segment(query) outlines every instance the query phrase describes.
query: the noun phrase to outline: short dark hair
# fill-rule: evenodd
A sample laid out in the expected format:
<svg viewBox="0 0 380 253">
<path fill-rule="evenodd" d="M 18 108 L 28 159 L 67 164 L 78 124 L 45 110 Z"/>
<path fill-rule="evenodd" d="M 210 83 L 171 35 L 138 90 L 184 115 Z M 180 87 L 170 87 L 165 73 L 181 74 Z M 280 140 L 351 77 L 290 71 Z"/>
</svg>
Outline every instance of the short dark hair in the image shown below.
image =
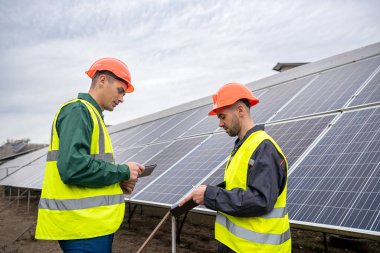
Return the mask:
<svg viewBox="0 0 380 253">
<path fill-rule="evenodd" d="M 92 81 L 91 87 L 95 87 L 95 82 L 99 76 L 103 74 L 118 80 L 126 84 L 128 88 L 128 83 L 124 80 L 115 75 L 113 72 L 106 70 L 99 70 L 98 72 L 97 70 L 92 79 Z"/>
<path fill-rule="evenodd" d="M 240 102 L 239 101 L 245 104 L 248 108 L 249 110 L 251 107 L 251 106 L 248 100 L 244 98 L 245 99 L 240 99 L 236 102 Z"/>
</svg>

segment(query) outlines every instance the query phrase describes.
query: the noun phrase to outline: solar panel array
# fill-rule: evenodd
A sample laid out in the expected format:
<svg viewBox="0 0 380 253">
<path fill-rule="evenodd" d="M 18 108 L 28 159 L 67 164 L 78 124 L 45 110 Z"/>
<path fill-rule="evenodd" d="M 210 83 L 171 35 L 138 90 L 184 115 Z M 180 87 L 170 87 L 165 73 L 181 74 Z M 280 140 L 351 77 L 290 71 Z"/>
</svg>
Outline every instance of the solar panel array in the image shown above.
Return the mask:
<svg viewBox="0 0 380 253">
<path fill-rule="evenodd" d="M 279 144 L 287 157 L 289 168 L 288 199 L 290 219 L 299 223 L 334 226 L 339 230 L 354 230 L 364 234 L 380 235 L 380 164 L 379 144 L 380 86 L 380 57 L 375 55 L 366 59 L 349 62 L 293 78 L 254 90 L 255 95 L 260 98 L 260 103 L 250 111 L 255 123 L 264 123 L 266 130 Z M 145 164 L 157 163 L 157 167 L 150 177 L 140 178 L 133 194 L 127 197 L 132 202 L 168 206 L 176 203 L 196 186 L 202 183 L 215 185 L 222 182 L 226 160 L 234 145 L 234 140 L 218 128 L 218 118 L 206 116 L 212 107 L 210 98 L 210 104 L 198 106 L 184 111 L 139 124 L 135 126 L 111 133 L 117 163 L 135 161 Z M 25 162 L 15 160 L 1 165 L 0 170 L 6 166 L 17 172 L 0 181 L 4 185 L 15 185 L 16 177 L 31 178 L 31 188 L 41 187 L 37 179 L 42 180 L 40 165 L 28 162 L 31 158 L 25 158 Z M 32 157 L 42 165 L 41 154 Z M 28 172 L 20 175 L 27 168 Z"/>
</svg>

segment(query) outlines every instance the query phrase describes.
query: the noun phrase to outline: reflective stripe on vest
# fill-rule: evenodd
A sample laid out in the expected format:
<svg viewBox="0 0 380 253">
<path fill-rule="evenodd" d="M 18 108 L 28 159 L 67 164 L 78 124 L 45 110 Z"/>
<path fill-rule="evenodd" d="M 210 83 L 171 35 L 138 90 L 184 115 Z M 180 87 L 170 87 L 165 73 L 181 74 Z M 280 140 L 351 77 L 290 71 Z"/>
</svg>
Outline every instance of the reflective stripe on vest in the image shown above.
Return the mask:
<svg viewBox="0 0 380 253">
<path fill-rule="evenodd" d="M 258 243 L 264 244 L 268 244 L 279 245 L 283 243 L 289 239 L 290 237 L 290 227 L 288 230 L 281 234 L 267 234 L 255 232 L 236 225 L 229 220 L 223 215 L 218 213 L 216 218 L 216 222 L 227 228 L 231 233 L 240 238 L 246 239 L 246 240 Z"/>
<path fill-rule="evenodd" d="M 77 210 L 89 208 L 99 206 L 105 206 L 123 203 L 125 201 L 123 193 L 118 195 L 106 196 L 100 196 L 92 197 L 77 199 L 69 199 L 61 200 L 41 198 L 39 204 L 39 208 L 43 209 L 56 210 Z"/>
<path fill-rule="evenodd" d="M 91 155 L 92 158 L 97 160 L 101 160 L 112 163 L 113 161 L 114 163 L 114 158 L 112 153 L 99 153 L 101 154 L 97 154 Z M 57 161 L 58 157 L 58 150 L 51 150 L 53 151 L 48 151 L 47 156 L 47 160 L 48 162 L 53 161 Z"/>
</svg>

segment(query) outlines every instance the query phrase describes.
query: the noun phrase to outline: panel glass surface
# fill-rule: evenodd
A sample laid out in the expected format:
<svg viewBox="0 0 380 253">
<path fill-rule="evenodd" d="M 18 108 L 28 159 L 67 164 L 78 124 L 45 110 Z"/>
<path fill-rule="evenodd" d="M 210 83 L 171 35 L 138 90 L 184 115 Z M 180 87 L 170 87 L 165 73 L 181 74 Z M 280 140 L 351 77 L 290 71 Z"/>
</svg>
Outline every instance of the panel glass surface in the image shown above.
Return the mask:
<svg viewBox="0 0 380 253">
<path fill-rule="evenodd" d="M 14 167 L 18 167 L 23 166 L 29 164 L 38 159 L 44 156 L 47 152 L 47 148 L 44 148 L 37 150 L 18 157 L 8 161 L 3 164 L 0 165 L 0 169 L 5 168 Z"/>
<path fill-rule="evenodd" d="M 158 154 L 163 150 L 171 143 L 169 142 L 165 142 L 167 143 L 152 144 L 143 148 L 131 158 L 133 162 L 137 162 L 141 164 L 144 164 Z"/>
<path fill-rule="evenodd" d="M 138 194 L 134 199 L 152 202 L 168 204 L 174 204 L 187 193 L 191 190 L 193 186 L 198 184 L 222 162 L 226 159 L 233 148 L 233 143 L 234 139 L 223 133 L 224 134 L 215 134 L 205 141 L 174 166 L 166 173 Z"/>
<path fill-rule="evenodd" d="M 289 170 L 290 171 L 292 166 L 318 136 L 325 130 L 332 120 L 336 115 L 327 116 L 314 118 L 290 122 L 273 125 L 266 125 L 265 129 L 269 135 L 271 135 L 278 144 L 284 153 L 286 157 L 288 162 Z"/>
<path fill-rule="evenodd" d="M 23 188 L 36 189 L 41 189 L 42 187 L 44 172 L 44 167 L 40 165 L 36 164 L 38 165 L 30 165 L 22 167 L 22 168 L 13 174 L 7 177 L 0 181 L 0 185 L 19 187 Z"/>
<path fill-rule="evenodd" d="M 185 132 L 183 136 L 189 136 L 201 134 L 211 133 L 215 131 L 218 127 L 218 122 L 216 117 L 212 117 L 208 116 L 208 112 L 212 109 L 212 103 L 201 108 L 200 109 L 197 113 L 197 117 L 199 117 L 199 120 L 192 126 Z"/>
<path fill-rule="evenodd" d="M 156 140 L 158 140 L 159 136 L 167 131 L 184 119 L 189 116 L 189 111 L 185 111 L 187 112 L 184 112 L 166 117 L 167 119 L 165 122 L 155 127 L 153 131 L 152 131 L 144 137 L 138 140 L 135 145 L 148 144 L 155 141 Z"/>
<path fill-rule="evenodd" d="M 114 153 L 115 159 L 115 163 L 117 164 L 121 164 L 129 161 L 133 161 L 131 159 L 144 147 L 137 147 L 135 148 L 125 149 L 121 149 L 115 148 Z"/>
<path fill-rule="evenodd" d="M 358 95 L 357 95 L 351 103 L 350 106 L 355 106 L 363 104 L 371 103 L 380 102 L 380 71 L 377 72 L 377 73 Z"/>
<path fill-rule="evenodd" d="M 159 138 L 161 140 L 167 140 L 176 138 L 180 136 L 184 136 L 186 131 L 188 130 L 205 118 L 205 113 L 201 110 L 205 110 L 205 107 L 199 107 L 201 108 L 196 108 L 191 110 L 191 114 L 186 118 L 174 126 L 166 132 L 162 134 Z M 207 105 L 207 109 L 209 108 Z"/>
<path fill-rule="evenodd" d="M 316 76 L 311 76 L 304 78 L 276 86 L 270 88 L 268 91 L 258 97 L 260 101 L 258 104 L 251 108 L 251 115 L 254 120 L 254 122 L 259 123 L 264 123 L 271 117 L 286 103 L 298 92 L 312 80 Z"/>
<path fill-rule="evenodd" d="M 134 143 L 135 143 L 141 138 L 150 133 L 154 128 L 155 127 L 161 123 L 162 119 L 160 120 L 148 122 L 119 132 L 123 135 L 115 142 L 117 143 L 113 143 L 113 147 L 115 148 L 118 146 L 125 148 L 132 147 Z"/>
<path fill-rule="evenodd" d="M 178 140 L 168 144 L 168 146 L 155 156 L 150 159 L 146 161 L 146 164 L 157 164 L 157 166 L 151 175 L 147 177 L 140 178 L 137 183 L 133 193 L 132 197 L 138 193 L 142 189 L 150 183 L 159 177 L 172 166 L 184 156 L 203 141 L 206 139 L 206 135 L 202 137 L 198 137 L 187 139 Z"/>
<path fill-rule="evenodd" d="M 277 120 L 312 114 L 322 112 L 339 109 L 343 107 L 379 65 L 380 58 L 376 59 L 371 59 L 358 62 L 322 72 L 318 78 L 314 81 L 283 109 L 275 116 L 273 120 Z"/>
<path fill-rule="evenodd" d="M 380 108 L 375 108 L 360 111 L 344 113 L 301 163 L 290 175 L 288 187 L 288 203 L 289 213 L 292 220 L 346 227 L 380 232 L 379 220 L 380 204 L 380 127 Z"/>
</svg>

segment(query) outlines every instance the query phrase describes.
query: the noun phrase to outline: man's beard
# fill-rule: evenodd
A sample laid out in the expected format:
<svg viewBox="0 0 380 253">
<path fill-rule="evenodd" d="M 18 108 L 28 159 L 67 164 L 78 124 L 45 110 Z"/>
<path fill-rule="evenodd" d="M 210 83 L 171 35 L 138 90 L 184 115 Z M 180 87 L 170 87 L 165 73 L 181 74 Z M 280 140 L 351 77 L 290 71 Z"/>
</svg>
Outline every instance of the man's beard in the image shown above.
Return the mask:
<svg viewBox="0 0 380 253">
<path fill-rule="evenodd" d="M 234 116 L 230 127 L 228 127 L 228 131 L 227 134 L 232 137 L 234 137 L 238 135 L 241 129 L 241 126 L 240 126 L 238 118 L 235 116 Z"/>
</svg>

